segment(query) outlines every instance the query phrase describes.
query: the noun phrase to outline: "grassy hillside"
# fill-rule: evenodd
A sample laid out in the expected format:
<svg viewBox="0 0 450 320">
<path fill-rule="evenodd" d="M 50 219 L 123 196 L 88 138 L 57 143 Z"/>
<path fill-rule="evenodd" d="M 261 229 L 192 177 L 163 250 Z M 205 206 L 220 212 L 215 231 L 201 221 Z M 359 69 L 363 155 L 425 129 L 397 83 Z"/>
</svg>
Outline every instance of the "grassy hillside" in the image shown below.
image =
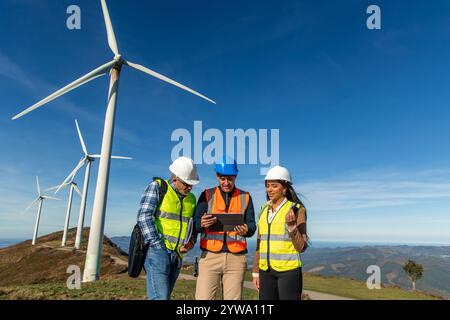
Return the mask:
<svg viewBox="0 0 450 320">
<path fill-rule="evenodd" d="M 406 290 L 411 289 L 411 283 L 402 267 L 408 259 L 412 259 L 423 265 L 424 269 L 424 276 L 416 283 L 419 290 L 450 298 L 450 247 L 428 246 L 367 246 L 365 247 L 329 248 L 310 248 L 303 256 L 303 260 L 305 264 L 304 271 L 326 276 L 336 276 L 340 278 L 350 278 L 365 281 L 369 275 L 366 272 L 367 266 L 372 265 L 378 265 L 381 269 L 381 282 L 387 286 L 399 286 Z"/>
<path fill-rule="evenodd" d="M 424 266 L 424 277 L 417 282 L 418 290 L 445 297 L 450 300 L 450 246 L 410 246 L 402 245 L 351 247 L 332 247 L 326 248 L 314 247 L 314 244 L 301 256 L 304 264 L 304 271 L 324 276 L 335 276 L 339 278 L 356 279 L 364 282 L 368 276 L 366 270 L 369 265 L 379 265 L 382 271 L 380 280 L 385 286 L 400 287 L 408 291 L 411 287 L 411 283 L 402 267 L 408 259 L 413 259 Z M 111 239 L 120 246 L 124 251 L 128 250 L 130 237 L 115 237 Z M 185 262 L 193 264 L 195 257 L 202 255 L 198 246 L 185 255 Z M 248 258 L 250 268 L 252 263 L 256 242 L 248 242 L 249 249 Z"/>
<path fill-rule="evenodd" d="M 80 290 L 69 290 L 65 284 L 69 275 L 66 273 L 68 265 L 77 265 L 83 270 L 87 239 L 89 230 L 85 229 L 83 247 L 78 251 L 72 251 L 73 242 L 69 242 L 67 248 L 60 248 L 62 232 L 58 232 L 39 238 L 36 246 L 31 246 L 30 240 L 25 242 L 0 250 L 0 300 L 21 299 L 31 299 L 35 300 L 50 299 L 85 299 L 90 300 L 133 299 L 146 299 L 145 276 L 136 279 L 129 278 L 126 272 L 127 268 L 127 255 L 106 237 L 103 242 L 102 273 L 101 282 L 83 284 Z M 378 290 L 368 290 L 364 282 L 334 277 L 327 277 L 305 273 L 304 278 L 304 289 L 357 299 L 435 299 L 436 297 L 420 293 L 412 293 L 399 288 L 391 287 Z M 176 300 L 191 300 L 195 298 L 195 281 L 189 280 L 178 280 L 172 298 Z M 258 298 L 257 290 L 244 288 L 244 300 L 254 300 Z M 187 266 L 181 271 L 186 274 L 192 274 L 191 266 Z M 76 233 L 74 229 L 69 232 L 69 239 L 74 239 Z M 246 280 L 251 282 L 251 272 L 247 273 Z M 219 292 L 218 299 L 222 298 Z"/>
<path fill-rule="evenodd" d="M 133 279 L 125 275 L 117 275 L 113 277 L 104 278 L 96 283 L 82 284 L 81 290 L 71 290 L 67 289 L 65 282 L 60 282 L 19 286 L 12 286 L 0 287 L 0 300 L 30 300 L 58 300 L 62 299 L 87 300 L 146 300 L 146 286 L 144 278 Z M 178 280 L 171 299 L 177 300 L 195 300 L 195 281 L 183 280 Z M 258 296 L 256 290 L 244 289 L 244 300 L 257 300 Z"/>
<path fill-rule="evenodd" d="M 26 241 L 7 248 L 0 249 L 0 286 L 16 285 L 39 284 L 50 282 L 66 281 L 68 274 L 66 273 L 67 269 L 70 265 L 74 265 L 79 266 L 81 271 L 83 271 L 89 231 L 87 227 L 83 233 L 83 240 L 81 249 L 77 251 L 72 250 L 74 243 L 76 229 L 71 229 L 68 234 L 68 243 L 66 248 L 61 248 L 62 231 L 54 233 L 38 238 L 35 246 L 31 246 L 31 241 Z M 105 275 L 113 275 L 126 272 L 127 268 L 126 261 L 127 261 L 126 254 L 105 236 L 103 243 L 102 262 L 101 273 Z"/>
<path fill-rule="evenodd" d="M 407 291 L 399 287 L 383 287 L 378 290 L 369 290 L 367 287 L 365 282 L 354 280 L 335 277 L 329 277 L 304 273 L 304 289 L 314 291 L 336 295 L 355 299 L 370 300 L 428 300 L 441 299 L 440 297 L 418 292 L 413 292 Z"/>
<path fill-rule="evenodd" d="M 407 291 L 399 287 L 383 287 L 379 290 L 372 290 L 368 289 L 366 283 L 361 281 L 336 277 L 334 276 L 324 276 L 307 273 L 303 273 L 303 289 L 318 292 L 336 295 L 349 298 L 365 300 L 427 300 L 442 299 L 441 297 L 435 296 L 420 292 L 413 292 Z M 192 274 L 192 268 L 189 266 L 185 266 L 182 271 L 183 273 Z M 246 275 L 246 281 L 252 281 L 252 276 L 249 270 Z"/>
<path fill-rule="evenodd" d="M 61 299 L 88 300 L 146 300 L 145 278 L 131 279 L 125 273 L 113 276 L 103 277 L 101 281 L 94 283 L 82 284 L 81 290 L 71 290 L 67 289 L 65 282 L 55 282 L 40 284 L 31 284 L 19 286 L 0 286 L 0 300 L 20 300 L 24 299 L 41 300 L 57 300 Z M 357 299 L 380 300 L 422 300 L 439 299 L 435 297 L 424 294 L 408 292 L 400 288 L 383 288 L 380 290 L 368 290 L 364 283 L 359 281 L 312 275 L 305 274 L 305 289 L 309 290 L 337 295 Z M 191 300 L 195 299 L 195 281 L 185 280 L 178 280 L 172 296 L 173 300 Z M 258 296 L 257 291 L 244 288 L 244 300 L 257 300 Z M 218 299 L 222 298 L 219 293 Z"/>
</svg>

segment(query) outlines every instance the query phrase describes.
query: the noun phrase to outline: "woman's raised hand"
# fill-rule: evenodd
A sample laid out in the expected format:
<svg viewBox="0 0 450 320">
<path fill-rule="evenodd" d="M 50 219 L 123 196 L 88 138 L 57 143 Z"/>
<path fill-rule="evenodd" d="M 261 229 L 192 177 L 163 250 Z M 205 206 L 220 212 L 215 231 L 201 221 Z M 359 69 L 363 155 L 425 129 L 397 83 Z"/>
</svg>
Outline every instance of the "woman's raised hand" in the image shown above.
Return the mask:
<svg viewBox="0 0 450 320">
<path fill-rule="evenodd" d="M 295 228 L 297 224 L 296 217 L 294 212 L 292 208 L 287 215 L 286 214 L 285 221 L 286 223 L 289 231 L 292 232 Z"/>
</svg>

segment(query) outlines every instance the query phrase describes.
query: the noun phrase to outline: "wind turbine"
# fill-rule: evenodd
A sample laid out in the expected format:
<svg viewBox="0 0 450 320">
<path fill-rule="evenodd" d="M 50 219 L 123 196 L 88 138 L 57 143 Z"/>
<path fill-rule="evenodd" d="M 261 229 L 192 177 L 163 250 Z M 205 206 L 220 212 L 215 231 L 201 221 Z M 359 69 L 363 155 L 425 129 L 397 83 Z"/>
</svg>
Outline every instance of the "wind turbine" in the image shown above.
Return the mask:
<svg viewBox="0 0 450 320">
<path fill-rule="evenodd" d="M 78 171 L 85 165 L 86 165 L 84 182 L 80 208 L 75 242 L 74 248 L 78 250 L 81 247 L 82 233 L 84 225 L 84 221 L 86 204 L 89 182 L 90 176 L 91 163 L 98 159 L 102 157 L 96 154 L 92 155 L 89 154 L 84 140 L 77 120 L 75 120 L 76 127 L 78 135 L 84 156 L 79 162 L 75 168 L 64 181 L 60 186 L 56 187 L 56 191 L 55 194 L 59 192 L 60 189 L 69 184 L 69 181 L 73 181 L 74 178 Z M 133 160 L 129 157 L 125 157 L 114 156 L 110 157 L 114 159 L 118 159 Z"/>
<path fill-rule="evenodd" d="M 39 182 L 39 178 L 37 176 L 36 179 L 38 197 L 24 210 L 26 211 L 28 210 L 37 203 L 39 203 L 35 225 L 32 242 L 33 247 L 36 243 L 37 238 L 39 225 L 41 214 L 43 202 L 45 199 L 54 200 L 61 200 L 59 199 L 43 195 L 40 188 Z"/>
<path fill-rule="evenodd" d="M 67 242 L 67 234 L 68 232 L 70 219 L 71 211 L 73 196 L 73 191 L 75 190 L 81 198 L 82 195 L 77 185 L 73 180 L 73 176 L 70 182 L 47 189 L 47 191 L 64 188 L 70 186 L 69 196 L 68 201 L 66 215 L 64 229 L 61 247 L 65 247 Z"/>
<path fill-rule="evenodd" d="M 110 84 L 108 96 L 108 103 L 105 120 L 100 163 L 97 181 L 87 253 L 83 277 L 83 282 L 89 282 L 98 280 L 100 273 L 100 267 L 104 229 L 105 212 L 107 199 L 110 165 L 110 161 L 114 129 L 116 107 L 118 94 L 120 74 L 123 64 L 145 73 L 189 92 L 215 104 L 214 101 L 199 93 L 165 76 L 143 66 L 124 60 L 119 52 L 117 43 L 106 2 L 106 0 L 101 0 L 102 9 L 106 27 L 109 46 L 114 55 L 114 59 L 97 68 L 20 113 L 12 119 L 17 119 L 51 101 L 105 74 L 110 73 Z"/>
</svg>

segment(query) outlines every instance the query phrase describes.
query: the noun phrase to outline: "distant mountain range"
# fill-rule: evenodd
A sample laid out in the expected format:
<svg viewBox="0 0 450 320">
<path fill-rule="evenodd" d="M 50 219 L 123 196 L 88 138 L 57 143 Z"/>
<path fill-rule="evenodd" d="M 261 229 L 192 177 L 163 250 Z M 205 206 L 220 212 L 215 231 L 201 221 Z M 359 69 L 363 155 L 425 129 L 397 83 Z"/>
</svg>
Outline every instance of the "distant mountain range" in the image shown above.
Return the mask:
<svg viewBox="0 0 450 320">
<path fill-rule="evenodd" d="M 329 275 L 365 281 L 370 276 L 366 272 L 368 266 L 377 264 L 381 269 L 382 284 L 386 286 L 398 286 L 405 289 L 411 289 L 411 284 L 402 267 L 408 259 L 414 260 L 424 266 L 424 277 L 417 282 L 417 290 L 439 295 L 450 299 L 450 246 L 414 246 L 398 245 L 337 247 L 330 244 L 330 248 L 317 248 L 313 246 L 302 255 L 303 269 L 306 272 L 323 275 Z M 110 239 L 123 250 L 128 253 L 129 237 L 113 237 Z M 184 263 L 189 264 L 193 263 L 195 257 L 199 257 L 201 252 L 197 246 L 185 256 Z M 249 267 L 251 267 L 256 246 L 255 242 L 249 242 Z"/>
</svg>

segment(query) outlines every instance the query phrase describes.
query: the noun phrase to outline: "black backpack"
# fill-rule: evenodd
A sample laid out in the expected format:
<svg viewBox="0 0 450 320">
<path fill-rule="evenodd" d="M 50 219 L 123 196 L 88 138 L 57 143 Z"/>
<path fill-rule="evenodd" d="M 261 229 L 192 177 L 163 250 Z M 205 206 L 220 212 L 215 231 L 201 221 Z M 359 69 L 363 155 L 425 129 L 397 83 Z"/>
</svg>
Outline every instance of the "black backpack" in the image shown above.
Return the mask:
<svg viewBox="0 0 450 320">
<path fill-rule="evenodd" d="M 138 224 L 136 224 L 132 232 L 129 246 L 128 265 L 128 276 L 135 278 L 139 277 L 140 273 L 144 267 L 146 256 L 148 249 L 148 243 L 146 244 L 141 230 Z M 159 191 L 159 198 L 158 203 L 160 204 L 163 198 L 167 191 L 167 183 L 163 179 L 159 179 L 162 181 Z M 153 182 L 154 181 L 160 178 L 153 178 Z"/>
</svg>

